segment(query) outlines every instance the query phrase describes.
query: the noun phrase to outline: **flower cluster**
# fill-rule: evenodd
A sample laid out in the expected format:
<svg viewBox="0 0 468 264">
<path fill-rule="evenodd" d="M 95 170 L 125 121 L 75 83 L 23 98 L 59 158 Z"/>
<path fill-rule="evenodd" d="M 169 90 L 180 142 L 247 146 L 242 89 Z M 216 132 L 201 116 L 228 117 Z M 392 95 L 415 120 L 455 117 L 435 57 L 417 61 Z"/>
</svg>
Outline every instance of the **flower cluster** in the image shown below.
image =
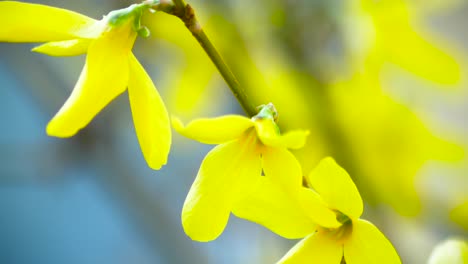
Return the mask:
<svg viewBox="0 0 468 264">
<path fill-rule="evenodd" d="M 336 164 L 332 158 L 325 158 L 306 178 L 307 186 L 303 186 L 301 166 L 289 149 L 299 148 L 304 145 L 308 131 L 292 131 L 282 135 L 275 122 L 277 114 L 271 103 L 262 108 L 258 115 L 250 119 L 234 115 L 216 118 L 194 120 L 185 127 L 177 118 L 173 120 L 174 127 L 182 135 L 206 144 L 220 144 L 207 154 L 186 199 L 182 213 L 182 222 L 186 233 L 193 239 L 199 241 L 209 241 L 215 239 L 222 232 L 228 221 L 231 212 L 238 217 L 253 221 L 266 227 L 283 237 L 291 239 L 304 238 L 278 262 L 282 263 L 340 263 L 343 258 L 349 264 L 368 263 L 402 263 L 391 244 L 373 224 L 360 218 L 363 212 L 363 202 L 356 187 L 346 171 Z"/>
<path fill-rule="evenodd" d="M 219 144 L 209 152 L 202 163 L 197 176 L 187 196 L 182 212 L 182 225 L 187 235 L 198 241 L 209 241 L 217 238 L 223 231 L 231 214 L 258 223 L 287 238 L 304 238 L 279 262 L 284 263 L 339 263 L 344 259 L 348 264 L 367 263 L 400 263 L 399 257 L 386 237 L 372 223 L 359 219 L 363 211 L 363 203 L 356 187 L 347 173 L 330 158 L 325 158 L 307 178 L 304 186 L 301 166 L 289 149 L 298 149 L 304 145 L 309 132 L 305 130 L 297 130 L 282 134 L 277 125 L 278 113 L 272 104 L 267 104 L 252 118 L 237 115 L 195 120 L 184 126 L 178 118 L 172 118 L 173 127 L 181 134 L 205 144 Z M 71 56 L 87 53 L 86 62 L 76 85 L 67 101 L 47 125 L 47 133 L 52 136 L 71 137 L 84 127 L 109 103 L 128 88 L 130 102 L 136 133 L 144 156 L 149 166 L 157 170 L 166 163 L 171 143 L 171 134 L 169 117 L 163 102 L 150 78 L 131 51 L 137 35 L 147 36 L 148 32 L 140 23 L 141 17 L 145 12 L 158 6 L 159 1 L 149 1 L 111 12 L 100 21 L 66 10 L 40 5 L 6 1 L 1 1 L 0 13 L 3 24 L 0 30 L 0 41 L 13 42 L 47 42 L 32 50 L 54 56 Z"/>
</svg>

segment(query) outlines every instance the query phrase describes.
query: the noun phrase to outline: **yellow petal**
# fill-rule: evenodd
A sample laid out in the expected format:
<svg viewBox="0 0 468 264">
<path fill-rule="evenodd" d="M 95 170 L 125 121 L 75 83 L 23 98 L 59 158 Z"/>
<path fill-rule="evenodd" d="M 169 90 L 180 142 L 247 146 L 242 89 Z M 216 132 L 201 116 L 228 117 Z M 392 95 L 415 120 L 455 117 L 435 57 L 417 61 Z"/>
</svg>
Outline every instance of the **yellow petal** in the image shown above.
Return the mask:
<svg viewBox="0 0 468 264">
<path fill-rule="evenodd" d="M 349 264 L 376 263 L 385 264 L 399 264 L 401 261 L 397 253 L 390 242 L 374 225 L 367 221 L 359 219 L 359 220 L 353 222 L 353 227 L 351 235 L 344 245 L 344 254 L 346 263 Z"/>
<path fill-rule="evenodd" d="M 207 118 L 195 119 L 185 126 L 183 124 L 178 118 L 172 116 L 172 122 L 173 126 L 177 132 L 184 136 L 206 144 L 220 144 L 239 138 L 248 128 L 253 126 L 252 121 L 246 117 L 238 115 L 226 115 L 215 118 Z"/>
<path fill-rule="evenodd" d="M 84 127 L 110 102 L 117 96 L 125 91 L 128 81 L 128 59 L 131 47 L 136 37 L 131 28 L 127 30 L 122 28 L 108 31 L 90 45 L 85 66 L 75 87 L 72 93 L 60 110 L 49 123 L 47 127 L 47 133 L 52 136 L 63 137 L 68 137 L 72 136 L 79 130 Z"/>
<path fill-rule="evenodd" d="M 256 182 L 261 176 L 261 163 L 259 153 L 253 151 L 251 141 L 241 139 L 217 146 L 209 152 L 203 161 L 197 176 L 186 198 L 182 212 L 182 224 L 186 233 L 191 239 L 199 241 L 209 241 L 217 238 L 223 231 L 227 223 L 233 204 L 246 195 L 256 186 Z"/>
<path fill-rule="evenodd" d="M 94 27 L 96 20 L 80 14 L 67 10 L 43 5 L 8 1 L 0 1 L 0 15 L 2 22 L 0 29 L 0 41 L 7 42 L 40 42 L 55 41 L 79 38 L 90 38 L 95 37 L 95 32 L 90 29 Z"/>
<path fill-rule="evenodd" d="M 336 218 L 336 213 L 329 209 L 328 204 L 324 202 L 320 196 L 317 193 L 310 189 L 303 187 L 298 192 L 300 206 L 301 206 L 305 214 L 307 214 L 310 219 L 319 225 L 326 228 L 336 228 L 342 225 L 338 222 Z"/>
<path fill-rule="evenodd" d="M 332 158 L 329 157 L 322 160 L 316 168 L 311 172 L 307 178 L 308 181 L 314 189 L 318 192 L 324 201 L 328 204 L 331 209 L 337 210 L 345 214 L 351 218 L 358 218 L 362 215 L 363 209 L 363 203 L 360 195 L 355 185 L 347 172 L 336 163 Z"/>
<path fill-rule="evenodd" d="M 303 212 L 296 200 L 286 193 L 279 186 L 275 184 L 267 177 L 260 177 L 258 184 L 253 192 L 249 195 L 235 204 L 232 211 L 234 215 L 240 218 L 246 219 L 264 226 L 273 232 L 288 239 L 293 239 L 302 238 L 316 231 L 316 224 L 306 215 Z"/>
<path fill-rule="evenodd" d="M 263 169 L 266 177 L 270 179 L 275 183 L 282 188 L 290 195 L 295 195 L 302 186 L 302 170 L 300 165 L 294 155 L 285 148 L 281 148 L 265 147 L 262 152 Z"/>
<path fill-rule="evenodd" d="M 32 49 L 32 51 L 45 54 L 52 56 L 73 56 L 80 55 L 86 53 L 91 42 L 91 40 L 87 39 L 74 39 L 72 40 L 50 42 L 36 47 Z"/>
<path fill-rule="evenodd" d="M 130 76 L 129 74 L 128 92 L 136 133 L 144 156 L 149 166 L 154 169 L 160 169 L 162 165 L 166 164 L 170 149 L 171 143 L 171 130 L 169 118 L 165 105 L 149 76 L 133 54 L 131 53 L 129 63 Z"/>
<path fill-rule="evenodd" d="M 342 245 L 331 239 L 323 232 L 317 232 L 303 239 L 290 250 L 278 263 L 285 264 L 303 264 L 307 263 L 314 264 L 312 263 L 323 264 L 340 264 L 343 256 L 343 249 Z M 379 263 L 377 262 L 363 262 L 360 264 L 369 263 Z"/>
<path fill-rule="evenodd" d="M 305 145 L 306 141 L 309 131 L 305 130 L 295 130 L 281 135 L 274 121 L 270 119 L 258 119 L 254 121 L 257 132 L 259 137 L 263 144 L 273 147 L 280 147 L 292 149 L 297 149 L 301 148 Z"/>
</svg>

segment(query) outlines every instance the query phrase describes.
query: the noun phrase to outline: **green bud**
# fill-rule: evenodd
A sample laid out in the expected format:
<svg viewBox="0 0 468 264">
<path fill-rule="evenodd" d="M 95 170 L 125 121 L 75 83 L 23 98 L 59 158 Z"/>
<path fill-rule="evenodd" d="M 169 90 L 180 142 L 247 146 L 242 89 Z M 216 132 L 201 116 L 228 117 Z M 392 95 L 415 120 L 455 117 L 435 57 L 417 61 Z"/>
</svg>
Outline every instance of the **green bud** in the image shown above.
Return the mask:
<svg viewBox="0 0 468 264">
<path fill-rule="evenodd" d="M 258 114 L 251 119 L 271 119 L 276 122 L 278 118 L 278 114 L 276 109 L 275 106 L 271 103 L 267 103 L 269 104 L 259 106 L 260 110 Z"/>
</svg>

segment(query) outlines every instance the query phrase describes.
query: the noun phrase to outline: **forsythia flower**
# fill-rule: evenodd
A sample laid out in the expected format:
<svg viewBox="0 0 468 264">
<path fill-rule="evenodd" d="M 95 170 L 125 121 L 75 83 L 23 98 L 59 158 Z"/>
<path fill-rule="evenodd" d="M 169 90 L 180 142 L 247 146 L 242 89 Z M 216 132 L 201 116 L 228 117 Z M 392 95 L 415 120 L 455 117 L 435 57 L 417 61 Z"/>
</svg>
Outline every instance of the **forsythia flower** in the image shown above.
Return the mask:
<svg viewBox="0 0 468 264">
<path fill-rule="evenodd" d="M 288 192 L 300 185 L 302 181 L 301 177 L 289 178 L 288 171 L 294 171 L 296 175 L 301 175 L 301 168 L 293 155 L 286 148 L 299 148 L 304 145 L 308 131 L 294 131 L 281 135 L 275 121 L 277 113 L 272 104 L 267 104 L 259 113 L 251 119 L 237 115 L 230 115 L 209 119 L 198 119 L 191 122 L 186 127 L 177 119 L 173 118 L 173 125 L 178 132 L 185 136 L 207 144 L 220 144 L 210 151 L 204 159 L 194 182 L 185 201 L 182 213 L 182 223 L 186 234 L 194 240 L 201 241 L 213 240 L 222 233 L 228 221 L 233 204 L 252 191 L 258 180 L 262 178 L 262 168 L 265 175 L 273 181 L 284 187 Z"/>
<path fill-rule="evenodd" d="M 129 98 L 136 132 L 144 157 L 151 168 L 158 169 L 167 162 L 171 141 L 170 123 L 166 108 L 150 78 L 131 51 L 138 33 L 145 33 L 144 28 L 140 28 L 140 19 L 143 11 L 149 9 L 149 4 L 136 4 L 124 9 L 112 11 L 100 21 L 66 10 L 42 5 L 5 1 L 1 1 L 0 6 L 0 18 L 2 22 L 0 29 L 0 41 L 13 42 L 49 42 L 32 50 L 54 56 L 71 56 L 87 53 L 86 62 L 77 83 L 68 99 L 59 111 L 49 123 L 46 130 L 49 135 L 59 137 L 68 137 L 72 136 L 85 126 L 109 103 L 128 88 Z"/>
<path fill-rule="evenodd" d="M 332 158 L 325 158 L 310 174 L 307 178 L 307 182 L 314 190 L 302 186 L 298 196 L 290 196 L 282 190 L 267 177 L 262 177 L 255 191 L 234 206 L 233 213 L 237 216 L 262 224 L 276 233 L 287 238 L 305 238 L 297 244 L 281 259 L 278 263 L 307 263 L 340 264 L 343 258 L 347 264 L 379 263 L 388 264 L 398 264 L 402 262 L 391 244 L 386 238 L 374 225 L 367 221 L 359 219 L 363 211 L 363 203 L 358 190 L 345 170 L 338 166 Z M 323 212 L 327 211 L 335 215 L 336 221 L 330 221 Z"/>
</svg>

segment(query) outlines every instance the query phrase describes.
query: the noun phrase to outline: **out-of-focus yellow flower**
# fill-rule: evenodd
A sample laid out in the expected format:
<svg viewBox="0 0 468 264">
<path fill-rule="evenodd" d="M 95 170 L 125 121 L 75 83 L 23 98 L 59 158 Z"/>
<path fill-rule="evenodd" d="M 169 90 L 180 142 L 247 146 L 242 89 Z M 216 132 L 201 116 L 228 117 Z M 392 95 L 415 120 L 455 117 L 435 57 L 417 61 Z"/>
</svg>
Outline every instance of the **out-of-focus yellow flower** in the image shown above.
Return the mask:
<svg viewBox="0 0 468 264">
<path fill-rule="evenodd" d="M 301 186 L 299 195 L 295 197 L 290 196 L 279 188 L 267 177 L 262 178 L 254 192 L 236 204 L 233 209 L 233 213 L 239 217 L 262 224 L 276 233 L 287 238 L 305 238 L 296 245 L 281 259 L 278 263 L 309 263 L 340 264 L 343 257 L 348 264 L 377 263 L 396 264 L 401 263 L 398 255 L 392 245 L 380 231 L 371 223 L 359 218 L 363 211 L 363 203 L 358 190 L 345 170 L 338 166 L 332 158 L 325 158 L 319 164 L 307 177 L 307 182 L 314 190 Z M 327 215 L 333 214 L 332 219 Z"/>
<path fill-rule="evenodd" d="M 171 61 L 166 60 L 162 71 L 162 75 L 161 81 L 166 80 L 165 86 L 172 88 L 167 91 L 166 104 L 172 113 L 182 118 L 186 118 L 190 119 L 211 112 L 224 103 L 218 93 L 224 92 L 224 89 L 216 89 L 223 80 L 219 78 L 215 67 L 198 43 L 178 17 L 173 16 L 162 12 L 158 12 L 152 16 L 144 16 L 143 21 L 144 25 L 150 29 L 151 35 L 147 42 L 147 49 L 153 52 L 157 52 L 156 56 L 171 56 Z M 204 31 L 211 20 L 207 21 L 203 20 Z M 197 16 L 203 17 L 203 10 L 197 10 Z M 159 48 L 154 50 L 155 45 Z M 217 101 L 212 99 L 217 97 Z"/>
<path fill-rule="evenodd" d="M 415 186 L 415 177 L 424 164 L 431 160 L 452 161 L 463 157 L 463 150 L 455 144 L 442 139 L 433 134 L 418 117 L 406 106 L 397 102 L 381 91 L 380 84 L 377 80 L 371 80 L 365 76 L 357 75 L 345 82 L 335 84 L 329 90 L 335 106 L 336 117 L 340 129 L 345 131 L 344 135 L 350 147 L 357 154 L 352 157 L 360 172 L 358 180 L 361 191 L 370 194 L 369 196 L 390 205 L 399 213 L 405 215 L 416 215 L 421 210 L 421 202 Z"/>
<path fill-rule="evenodd" d="M 85 126 L 109 103 L 128 88 L 129 97 L 136 132 L 144 156 L 149 166 L 154 169 L 158 169 L 167 162 L 171 141 L 170 123 L 166 108 L 150 78 L 131 51 L 138 33 L 142 29 L 139 24 L 142 13 L 150 7 L 146 4 L 136 4 L 124 9 L 112 11 L 100 21 L 66 10 L 42 5 L 4 1 L 0 3 L 0 15 L 3 25 L 0 29 L 0 41 L 15 42 L 49 42 L 32 50 L 54 56 L 71 56 L 87 53 L 86 62 L 78 81 L 69 98 L 47 126 L 47 133 L 52 136 L 61 137 L 68 137 L 72 136 Z"/>
<path fill-rule="evenodd" d="M 187 196 L 182 213 L 182 223 L 186 234 L 194 240 L 201 241 L 211 241 L 220 235 L 226 226 L 233 204 L 252 191 L 258 180 L 262 178 L 262 168 L 265 175 L 284 189 L 287 193 L 294 193 L 300 188 L 302 181 L 300 165 L 295 158 L 287 149 L 294 149 L 302 147 L 305 143 L 308 131 L 295 130 L 281 135 L 275 122 L 276 112 L 272 104 L 267 104 L 259 113 L 251 119 L 237 115 L 230 115 L 209 119 L 198 119 L 190 122 L 185 128 L 179 119 L 173 118 L 173 125 L 178 132 L 187 137 L 208 144 L 220 144 L 209 152 L 202 163 L 197 176 Z"/>
<path fill-rule="evenodd" d="M 383 0 L 379 1 L 367 0 L 348 1 L 353 22 L 348 25 L 348 40 L 354 50 L 366 57 L 356 58 L 358 64 L 365 60 L 366 68 L 373 70 L 372 74 L 377 74 L 387 62 L 393 63 L 414 74 L 431 81 L 445 85 L 451 85 L 458 84 L 461 78 L 461 71 L 459 63 L 454 57 L 446 53 L 443 46 L 438 39 L 428 40 L 429 32 L 422 32 L 424 28 L 416 28 L 415 14 L 411 12 L 409 5 L 406 0 Z M 362 34 L 356 39 L 356 31 Z M 369 50 L 363 51 L 361 47 L 365 47 Z M 438 40 L 438 44 L 432 42 Z"/>
<path fill-rule="evenodd" d="M 468 246 L 467 242 L 460 239 L 450 239 L 445 241 L 444 241 L 436 246 L 431 255 L 428 261 L 428 264 L 464 264 L 468 263 Z"/>
</svg>

